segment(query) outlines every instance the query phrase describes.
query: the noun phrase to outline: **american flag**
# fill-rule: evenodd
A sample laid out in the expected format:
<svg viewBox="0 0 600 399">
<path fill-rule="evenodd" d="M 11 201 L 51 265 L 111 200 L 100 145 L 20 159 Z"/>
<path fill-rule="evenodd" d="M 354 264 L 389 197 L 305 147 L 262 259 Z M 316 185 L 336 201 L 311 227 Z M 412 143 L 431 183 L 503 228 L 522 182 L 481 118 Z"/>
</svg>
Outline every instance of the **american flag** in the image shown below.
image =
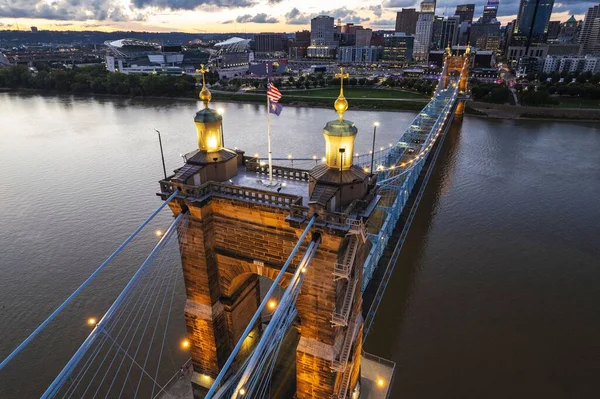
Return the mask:
<svg viewBox="0 0 600 399">
<path fill-rule="evenodd" d="M 267 87 L 267 96 L 270 102 L 277 103 L 278 101 L 282 96 L 282 95 L 278 89 L 270 82 L 268 82 Z"/>
</svg>

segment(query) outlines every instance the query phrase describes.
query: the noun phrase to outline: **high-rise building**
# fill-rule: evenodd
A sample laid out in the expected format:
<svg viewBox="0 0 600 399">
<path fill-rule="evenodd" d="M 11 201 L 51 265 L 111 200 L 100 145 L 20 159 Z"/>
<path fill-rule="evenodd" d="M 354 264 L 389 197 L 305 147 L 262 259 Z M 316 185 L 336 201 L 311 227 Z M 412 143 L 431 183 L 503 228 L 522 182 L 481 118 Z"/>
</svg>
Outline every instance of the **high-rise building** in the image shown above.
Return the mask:
<svg viewBox="0 0 600 399">
<path fill-rule="evenodd" d="M 554 40 L 558 38 L 560 31 L 561 24 L 560 21 L 549 21 L 548 28 L 548 40 Z"/>
<path fill-rule="evenodd" d="M 366 28 L 368 29 L 357 29 L 355 35 L 355 45 L 358 47 L 370 46 L 372 37 L 372 29 Z"/>
<path fill-rule="evenodd" d="M 404 8 L 399 12 L 397 12 L 395 30 L 395 32 L 400 32 L 404 33 L 408 35 L 414 35 L 416 31 L 416 26 L 418 18 L 418 14 L 414 8 Z"/>
<path fill-rule="evenodd" d="M 495 51 L 499 49 L 500 45 L 500 22 L 496 21 L 487 23 L 479 22 L 474 23 L 471 27 L 470 34 L 470 43 L 478 49 L 490 51 Z"/>
<path fill-rule="evenodd" d="M 298 46 L 302 46 L 307 47 L 310 45 L 311 37 L 311 32 L 307 30 L 303 30 L 301 31 L 297 31 L 295 34 L 295 44 Z"/>
<path fill-rule="evenodd" d="M 473 22 L 474 11 L 475 9 L 475 4 L 465 4 L 461 5 L 457 5 L 456 7 L 455 16 L 459 16 L 460 18 L 460 22 L 464 22 L 465 21 L 469 22 Z"/>
<path fill-rule="evenodd" d="M 415 39 L 413 55 L 413 59 L 420 61 L 427 61 L 429 50 L 430 49 L 433 30 L 433 26 L 435 7 L 435 3 L 430 0 L 426 0 L 421 3 L 421 10 L 417 22 L 415 34 Z"/>
<path fill-rule="evenodd" d="M 441 42 L 442 29 L 443 25 L 444 17 L 440 16 L 434 16 L 433 26 L 432 30 L 431 49 L 434 50 L 439 50 L 444 48 Z"/>
<path fill-rule="evenodd" d="M 554 0 L 521 0 L 517 18 L 513 33 L 511 45 L 528 47 L 547 43 L 548 31 L 548 26 L 554 2 Z"/>
<path fill-rule="evenodd" d="M 320 15 L 311 20 L 311 45 L 317 45 L 322 46 L 333 45 L 337 44 L 334 40 L 334 18 L 329 16 Z"/>
<path fill-rule="evenodd" d="M 283 51 L 283 35 L 280 33 L 259 33 L 254 36 L 254 41 L 255 51 L 260 53 L 263 52 L 276 52 Z"/>
<path fill-rule="evenodd" d="M 582 45 L 583 43 L 583 50 L 585 54 L 600 54 L 600 4 L 597 5 L 587 10 L 581 31 L 579 40 Z"/>
<path fill-rule="evenodd" d="M 414 44 L 415 39 L 414 36 L 408 36 L 401 32 L 397 32 L 392 34 L 384 34 L 384 40 L 383 55 L 382 60 L 393 62 L 398 62 L 403 63 L 412 61 Z"/>
<path fill-rule="evenodd" d="M 496 19 L 498 10 L 499 0 L 488 0 L 486 5 L 484 6 L 482 19 L 481 23 L 488 23 Z"/>
<path fill-rule="evenodd" d="M 454 46 L 458 44 L 458 36 L 460 21 L 460 16 L 453 16 L 445 19 L 442 24 L 441 43 L 442 47 L 450 47 Z"/>
<path fill-rule="evenodd" d="M 575 18 L 573 14 L 567 21 L 561 24 L 560 32 L 559 35 L 558 40 L 562 42 L 569 42 L 567 43 L 579 42 L 580 29 L 582 24 L 580 24 Z"/>
<path fill-rule="evenodd" d="M 334 25 L 334 19 L 335 18 L 323 15 L 319 15 L 311 20 L 311 44 L 307 49 L 307 56 L 311 58 L 336 58 L 336 50 L 338 46 L 338 41 L 335 39 L 336 29 Z"/>
</svg>

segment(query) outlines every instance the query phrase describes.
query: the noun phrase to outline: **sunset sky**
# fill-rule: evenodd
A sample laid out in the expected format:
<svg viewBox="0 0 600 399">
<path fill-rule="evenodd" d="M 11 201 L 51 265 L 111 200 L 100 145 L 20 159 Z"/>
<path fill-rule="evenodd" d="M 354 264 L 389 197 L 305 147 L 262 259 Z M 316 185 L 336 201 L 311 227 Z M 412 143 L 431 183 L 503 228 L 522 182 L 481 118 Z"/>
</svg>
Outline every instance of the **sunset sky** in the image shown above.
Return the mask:
<svg viewBox="0 0 600 399">
<path fill-rule="evenodd" d="M 0 29 L 16 29 L 17 23 L 21 30 L 36 26 L 41 29 L 58 30 L 123 30 L 213 32 L 291 32 L 309 28 L 311 18 L 320 14 L 330 15 L 344 22 L 351 22 L 375 29 L 389 29 L 394 27 L 395 13 L 404 7 L 418 7 L 419 2 L 412 0 L 328 0 L 324 1 L 310 0 L 299 1 L 291 0 L 0 0 Z M 565 21 L 573 13 L 580 20 L 588 8 L 599 3 L 585 1 L 566 0 L 555 2 L 552 20 Z M 438 0 L 436 15 L 453 15 L 456 4 L 476 3 L 475 19 L 480 16 L 486 0 Z M 516 17 L 519 0 L 500 0 L 499 19 L 504 24 Z"/>
</svg>

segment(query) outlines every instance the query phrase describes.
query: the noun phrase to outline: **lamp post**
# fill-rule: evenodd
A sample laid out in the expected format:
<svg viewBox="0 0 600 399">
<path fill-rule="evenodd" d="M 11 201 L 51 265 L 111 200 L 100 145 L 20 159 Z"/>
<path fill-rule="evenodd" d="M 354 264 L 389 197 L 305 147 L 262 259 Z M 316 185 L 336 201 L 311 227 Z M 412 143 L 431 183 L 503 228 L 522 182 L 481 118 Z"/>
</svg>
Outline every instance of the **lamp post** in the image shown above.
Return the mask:
<svg viewBox="0 0 600 399">
<path fill-rule="evenodd" d="M 224 142 L 224 133 L 223 122 L 223 118 L 221 121 L 221 146 L 224 147 L 225 147 Z M 217 111 L 219 115 L 223 116 L 224 112 L 225 112 L 223 108 L 218 108 Z"/>
<path fill-rule="evenodd" d="M 377 121 L 373 123 L 373 127 L 374 127 L 373 131 L 372 150 L 371 154 L 370 173 L 373 174 L 374 153 L 375 147 L 376 132 L 378 125 L 379 127 L 379 121 L 378 123 Z"/>
<path fill-rule="evenodd" d="M 164 157 L 163 149 L 162 145 L 161 134 L 159 130 L 155 128 L 154 130 L 157 132 L 158 136 L 159 144 L 161 153 L 161 157 L 164 175 L 164 179 L 166 180 L 167 178 L 165 162 Z"/>
</svg>

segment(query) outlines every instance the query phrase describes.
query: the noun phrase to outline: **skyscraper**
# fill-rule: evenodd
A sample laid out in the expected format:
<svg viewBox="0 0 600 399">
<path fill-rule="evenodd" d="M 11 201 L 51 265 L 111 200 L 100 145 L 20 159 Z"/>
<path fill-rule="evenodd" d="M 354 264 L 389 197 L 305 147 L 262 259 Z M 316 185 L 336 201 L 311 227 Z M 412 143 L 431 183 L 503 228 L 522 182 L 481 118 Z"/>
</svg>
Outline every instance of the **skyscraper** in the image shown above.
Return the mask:
<svg viewBox="0 0 600 399">
<path fill-rule="evenodd" d="M 469 22 L 473 22 L 473 17 L 475 8 L 475 4 L 464 4 L 462 5 L 457 5 L 456 7 L 455 16 L 459 16 L 460 18 L 460 22 L 468 21 Z"/>
<path fill-rule="evenodd" d="M 547 42 L 548 25 L 552 11 L 554 0 L 521 0 L 517 18 L 513 33 L 512 41 L 511 45 L 516 46 L 524 46 L 528 48 L 533 45 L 544 44 Z"/>
<path fill-rule="evenodd" d="M 458 44 L 458 34 L 460 22 L 460 16 L 452 16 L 454 17 L 449 17 L 443 21 L 442 25 L 441 40 L 441 46 L 445 48 L 446 47 L 452 47 Z"/>
<path fill-rule="evenodd" d="M 488 23 L 495 19 L 496 19 L 498 10 L 499 0 L 488 0 L 486 5 L 484 6 L 482 19 L 481 22 L 484 23 Z"/>
<path fill-rule="evenodd" d="M 321 15 L 311 19 L 311 45 L 335 45 L 336 43 L 334 40 L 334 18 L 329 16 Z"/>
<path fill-rule="evenodd" d="M 416 26 L 414 50 L 413 52 L 415 60 L 422 61 L 426 61 L 428 57 L 432 36 L 435 7 L 435 3 L 430 0 L 426 0 L 421 3 L 421 10 L 419 14 Z"/>
<path fill-rule="evenodd" d="M 587 10 L 581 31 L 579 40 L 583 47 L 584 53 L 589 54 L 600 53 L 600 4 L 593 7 L 591 7 Z"/>
<path fill-rule="evenodd" d="M 397 32 L 402 32 L 408 35 L 414 35 L 416 31 L 416 26 L 418 18 L 418 14 L 414 8 L 404 8 L 399 12 L 397 12 L 395 30 Z"/>
</svg>

